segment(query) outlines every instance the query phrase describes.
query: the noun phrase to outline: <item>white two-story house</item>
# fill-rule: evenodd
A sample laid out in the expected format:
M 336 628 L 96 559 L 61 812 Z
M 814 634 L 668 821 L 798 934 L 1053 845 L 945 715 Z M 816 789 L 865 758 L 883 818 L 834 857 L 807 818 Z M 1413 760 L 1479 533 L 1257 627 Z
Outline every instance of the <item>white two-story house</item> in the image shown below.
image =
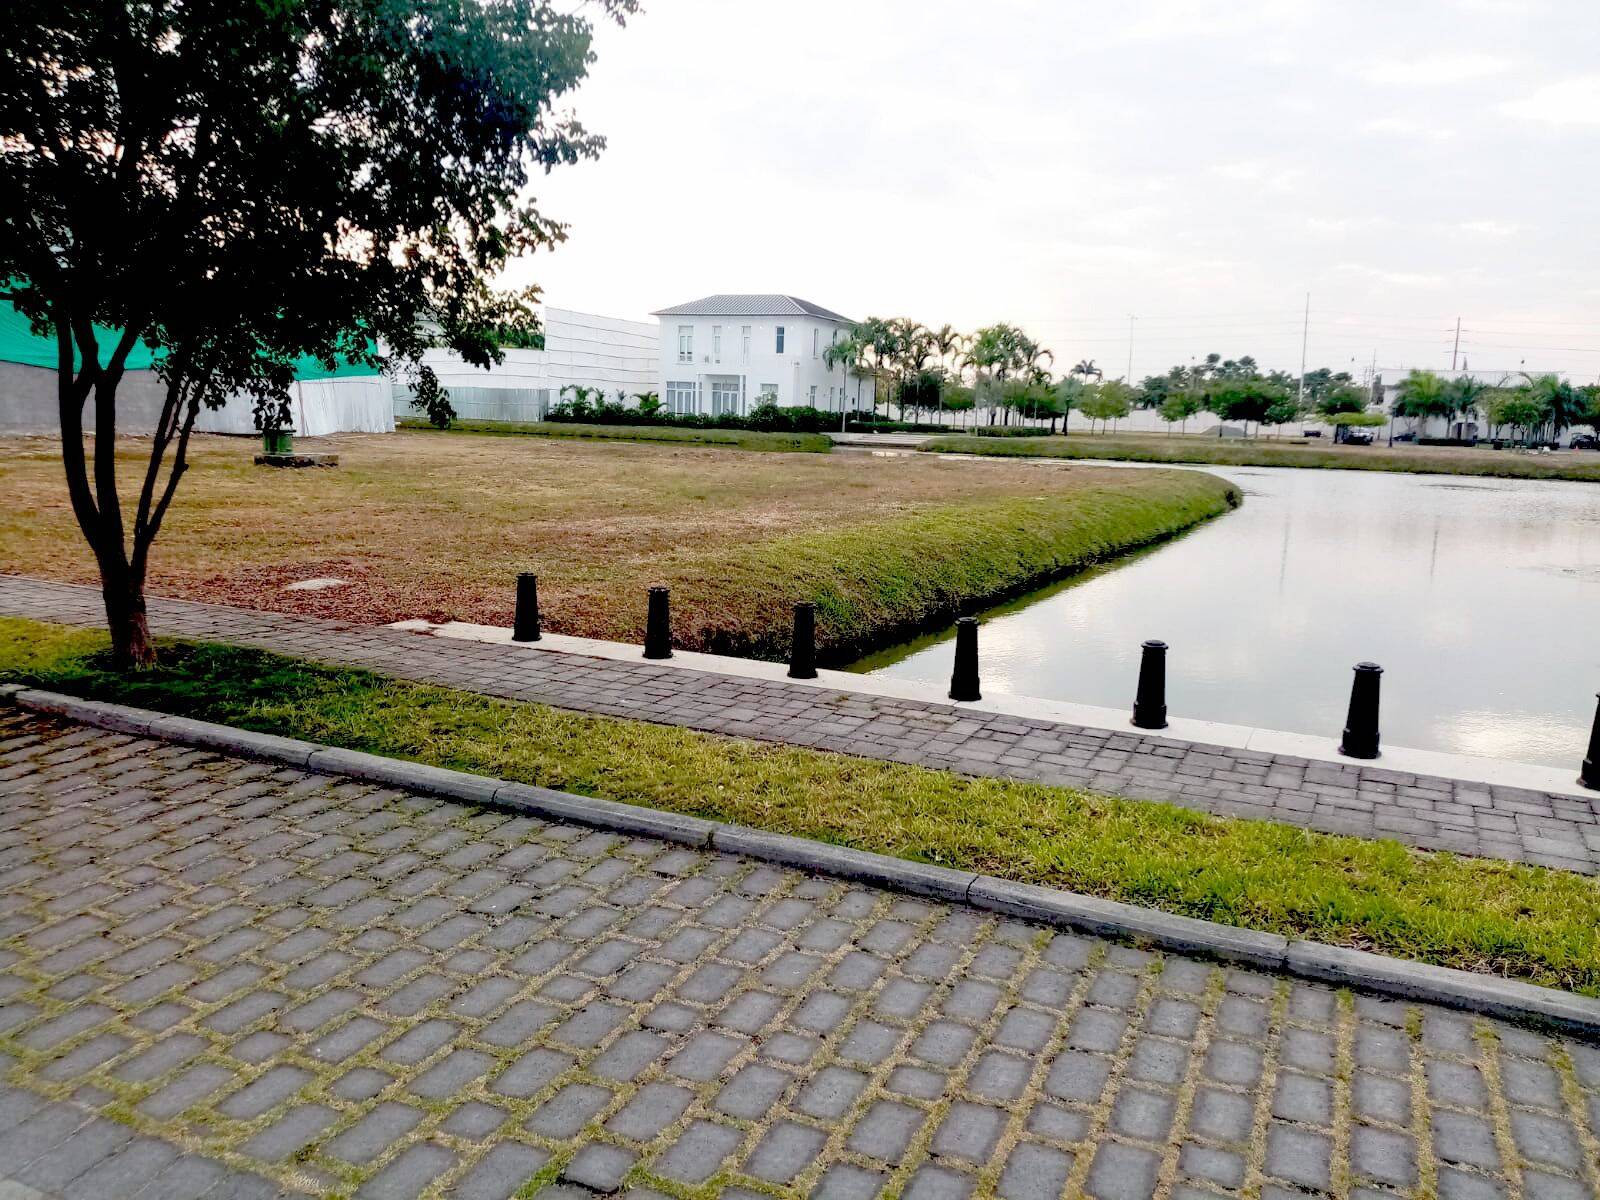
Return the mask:
M 769 394 L 779 406 L 810 406 L 826 411 L 843 412 L 872 407 L 872 381 L 840 367 L 829 368 L 823 355 L 828 344 L 844 336 L 852 322 L 844 316 L 793 296 L 773 294 L 713 295 L 653 312 L 660 322 L 661 401 L 674 414 L 743 415 Z

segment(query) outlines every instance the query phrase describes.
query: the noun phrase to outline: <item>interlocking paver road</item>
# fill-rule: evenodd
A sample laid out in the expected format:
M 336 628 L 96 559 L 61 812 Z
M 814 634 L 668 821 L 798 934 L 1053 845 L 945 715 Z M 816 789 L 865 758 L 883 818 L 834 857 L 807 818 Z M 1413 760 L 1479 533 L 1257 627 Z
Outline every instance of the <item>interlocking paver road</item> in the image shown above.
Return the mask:
M 428 637 L 382 628 L 211 604 L 152 599 L 151 617 L 159 633 L 224 641 L 514 699 L 981 775 L 1002 776 L 1179 804 L 1205 811 L 1285 822 L 1326 832 L 1395 839 L 1427 849 L 1482 855 L 1589 873 L 1600 873 L 1600 801 L 1510 787 L 1421 776 L 1370 765 L 1325 762 L 1019 718 L 957 707 L 666 667 Z M 94 589 L 0 575 L 0 612 L 79 624 L 104 625 L 102 601 Z
M 782 1196 L 1216 1197 L 1578 1197 L 1600 1193 L 1600 1049 L 1426 1006 L 1407 1006 L 1058 932 L 755 863 L 4 712 L 0 721 L 0 1174 L 0 1196 L 168 1199 L 302 1193 L 380 1197 Z

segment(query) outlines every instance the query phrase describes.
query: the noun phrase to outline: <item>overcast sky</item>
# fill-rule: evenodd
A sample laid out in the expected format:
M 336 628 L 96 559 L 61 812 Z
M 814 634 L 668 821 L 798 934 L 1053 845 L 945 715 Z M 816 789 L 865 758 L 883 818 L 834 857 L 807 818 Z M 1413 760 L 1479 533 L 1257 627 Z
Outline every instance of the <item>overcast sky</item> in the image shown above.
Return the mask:
M 598 37 L 599 63 L 573 103 L 584 122 L 610 139 L 600 162 L 559 169 L 538 188 L 545 210 L 571 224 L 568 243 L 519 266 L 512 279 L 542 283 L 549 304 L 631 318 L 712 292 L 791 292 L 854 317 L 903 315 L 966 329 L 1004 319 L 1021 325 L 1053 349 L 1061 365 L 1092 356 L 1112 376 L 1127 371 L 1129 314 L 1135 315 L 1134 377 L 1213 351 L 1298 370 L 1302 305 L 1311 293 L 1310 365 L 1448 368 L 1454 318 L 1463 317 L 1462 350 L 1473 369 L 1561 369 L 1587 381 L 1600 375 L 1600 7 L 1592 0 L 977 0 L 645 0 L 646 13 Z

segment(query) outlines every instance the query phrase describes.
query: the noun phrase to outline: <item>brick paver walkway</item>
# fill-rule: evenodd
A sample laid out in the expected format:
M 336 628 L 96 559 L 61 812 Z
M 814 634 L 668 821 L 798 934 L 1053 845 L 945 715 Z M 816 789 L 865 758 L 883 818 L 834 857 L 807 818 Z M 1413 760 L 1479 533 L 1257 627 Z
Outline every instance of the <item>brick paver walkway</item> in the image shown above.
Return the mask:
M 968 1197 L 1306 1197 L 1552 1200 L 1600 1194 L 1600 1049 L 1434 1008 L 1348 996 L 1320 986 L 1166 956 L 771 867 L 9 713 L 0 723 L 0 1179 L 73 1200 L 351 1194 L 359 1197 L 666 1196 Z
M 1600 804 L 1575 797 L 1407 774 L 1372 765 L 1332 763 L 1189 743 L 1137 733 L 1089 729 L 960 708 L 665 667 L 422 636 L 388 629 L 193 602 L 153 600 L 150 618 L 159 633 L 227 641 L 515 699 L 908 763 L 1092 789 L 1102 793 L 1167 801 L 1206 811 L 1286 822 L 1327 832 L 1395 838 L 1420 847 L 1496 857 L 1585 872 L 1600 872 Z M 0 575 L 0 613 L 101 626 L 105 618 L 97 590 Z

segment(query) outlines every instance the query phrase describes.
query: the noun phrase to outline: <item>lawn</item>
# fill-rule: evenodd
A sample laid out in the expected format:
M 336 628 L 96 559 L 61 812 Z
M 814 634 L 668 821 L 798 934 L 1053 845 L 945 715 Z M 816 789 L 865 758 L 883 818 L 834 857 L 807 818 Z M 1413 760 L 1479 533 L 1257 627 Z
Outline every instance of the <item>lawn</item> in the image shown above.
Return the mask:
M 106 670 L 103 635 L 0 618 L 0 677 L 259 730 L 756 827 L 1043 885 L 1060 887 L 1238 926 L 1299 936 L 1600 995 L 1600 881 L 1570 873 L 1414 850 L 1391 841 L 1370 841 L 1001 779 L 986 779 L 500 700 L 230 647 L 163 645 L 161 667 L 129 678 Z
M 837 663 L 950 619 L 959 609 L 995 601 L 1188 528 L 1237 504 L 1235 488 L 1203 474 L 1001 464 L 983 471 L 929 456 L 762 454 L 699 446 L 404 432 L 332 439 L 341 461 L 335 470 L 287 471 L 252 466 L 253 440 L 197 438 L 192 465 L 152 556 L 151 593 L 370 622 L 423 617 L 510 624 L 516 572 L 536 569 L 547 627 L 560 633 L 640 641 L 648 585 L 672 586 L 676 638 L 683 647 L 780 657 L 786 652 L 793 602 L 815 601 L 822 658 Z M 48 439 L 0 439 L 0 571 L 90 584 L 95 570 L 67 503 L 56 443 Z M 146 443 L 130 439 L 119 447 L 125 479 L 133 478 Z M 285 591 L 295 581 L 330 577 L 349 582 L 325 590 Z
M 1156 463 L 1192 463 L 1225 466 L 1271 466 L 1600 482 L 1600 453 L 1567 451 L 1543 455 L 1487 448 L 1396 446 L 1338 446 L 1299 439 L 1219 439 L 1214 437 L 1146 435 L 1109 435 L 1076 433 L 1069 436 L 999 437 L 965 435 L 934 438 L 918 448 L 926 452 L 973 454 L 989 456 L 1116 460 Z

